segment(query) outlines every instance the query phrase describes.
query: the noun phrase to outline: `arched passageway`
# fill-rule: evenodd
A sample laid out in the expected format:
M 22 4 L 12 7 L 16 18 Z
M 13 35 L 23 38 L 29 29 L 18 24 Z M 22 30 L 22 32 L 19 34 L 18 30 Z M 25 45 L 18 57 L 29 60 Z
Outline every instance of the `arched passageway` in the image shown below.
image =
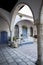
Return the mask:
M 11 21 L 11 31 L 12 31 L 12 35 L 11 35 L 11 41 L 13 41 L 13 37 L 14 35 L 13 35 L 14 34 L 14 24 L 16 25 L 17 23 L 15 22 L 15 18 L 18 13 L 18 12 L 21 7 L 24 6 L 25 4 L 20 4 L 15 8 L 14 12 L 13 12 L 12 21 Z M 30 8 L 31 12 L 33 11 Z M 24 33 L 24 29 L 23 29 L 23 33 Z M 25 29 L 25 31 L 27 31 L 27 29 Z M 33 17 L 34 20 L 34 17 Z M 35 22 L 33 21 L 33 22 Z M 20 33 L 21 34 L 21 32 Z M 32 14 L 33 15 L 33 14 Z M 16 23 L 16 24 L 15 23 Z M 20 27 L 21 28 L 21 27 Z M 26 32 L 27 33 L 27 32 Z M 23 35 L 24 35 L 24 34 Z M 26 36 L 27 36 L 27 35 Z
M 10 20 L 7 16 L 8 12 L 7 12 L 4 10 L 0 8 L 0 43 L 7 43 L 8 39 L 8 38 L 10 35 L 10 23 L 9 22 Z
M 23 1 L 24 2 L 20 1 L 22 2 L 17 3 L 15 7 L 12 11 L 11 14 L 13 12 L 11 23 L 11 30 L 12 32 L 14 28 L 13 25 L 16 15 L 20 8 L 26 4 L 28 5 L 28 7 L 29 5 L 33 13 L 34 18 L 33 16 L 34 22 L 36 24 L 37 28 L 37 32 L 38 32 L 40 27 L 39 26 L 39 20 L 40 22 L 39 18 L 39 14 L 41 3 L 39 7 L 38 2 L 37 5 L 34 9 L 33 4 L 31 4 L 31 7 L 28 1 L 28 4 L 26 0 L 25 2 Z M 38 55 L 38 59 L 39 59 L 38 63 L 40 64 L 37 65 L 42 65 L 43 64 L 40 56 L 41 56 L 41 52 L 39 52 Z M 40 33 L 39 35 L 38 33 L 38 50 L 40 50 L 39 46 L 42 46 L 39 44 L 40 42 L 39 41 L 39 37 Z M 13 36 L 11 34 L 11 40 L 13 40 Z M 36 10 L 37 8 L 37 12 Z M 36 5 L 36 2 L 35 3 Z M 37 27 L 37 25 L 38 25 L 38 26 Z M 13 33 L 14 35 L 14 32 Z M 41 62 L 40 63 L 40 61 L 41 61 Z
M 11 13 L 14 13 L 12 14 L 12 20 L 11 19 L 9 21 L 11 20 L 10 24 L 11 23 L 11 30 L 10 31 L 13 31 L 14 27 L 13 27 L 13 23 L 15 19 L 15 17 L 19 9 L 24 6 L 26 4 L 27 5 L 30 6 L 31 9 L 34 15 L 33 19 L 34 18 L 34 21 L 37 27 L 38 36 L 37 37 L 38 37 L 38 65 L 43 65 L 43 50 L 42 49 L 43 49 L 43 6 L 41 11 L 41 15 L 40 15 L 41 17 L 39 18 L 39 11 L 40 11 L 41 4 L 43 4 L 42 2 L 43 2 L 43 0 L 18 0 L 18 3 L 15 6 Z M 5 16 L 5 18 L 8 18 Z M 11 37 L 13 37 L 12 34 Z M 2 13 L 4 12 L 2 11 Z M 7 19 L 5 19 L 6 21 Z M 41 19 L 39 20 L 39 19 Z M 37 9 L 37 10 L 36 10 Z M 9 15 L 9 14 L 8 14 Z M 12 33 L 13 34 L 13 33 Z M 12 39 L 12 38 L 11 39 Z
M 15 9 L 12 16 L 11 25 L 11 31 L 15 31 L 14 30 L 14 24 L 16 24 L 15 20 L 16 16 L 17 15 L 19 10 L 21 10 L 19 9 L 25 5 L 26 4 L 18 4 L 15 8 Z M 15 32 L 12 32 L 13 35 L 11 37 L 12 39 L 10 40 L 13 40 L 14 33 Z M 33 10 L 29 7 L 31 11 Z M 34 13 L 32 12 L 31 12 L 32 14 Z M 34 20 L 34 17 L 33 18 Z

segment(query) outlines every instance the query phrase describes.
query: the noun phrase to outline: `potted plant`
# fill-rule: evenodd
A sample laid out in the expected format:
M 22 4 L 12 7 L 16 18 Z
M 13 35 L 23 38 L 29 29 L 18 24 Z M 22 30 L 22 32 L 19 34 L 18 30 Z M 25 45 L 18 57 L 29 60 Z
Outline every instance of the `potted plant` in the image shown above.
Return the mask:
M 15 35 L 13 38 L 13 41 L 17 41 L 15 40 L 17 39 Z
M 37 35 L 34 35 L 34 38 L 37 38 Z
M 14 44 L 13 42 L 12 45 L 12 46 L 16 48 L 18 47 L 18 44 L 16 36 L 14 36 L 13 39 Z
M 22 28 L 27 28 L 27 26 L 25 25 L 23 25 Z

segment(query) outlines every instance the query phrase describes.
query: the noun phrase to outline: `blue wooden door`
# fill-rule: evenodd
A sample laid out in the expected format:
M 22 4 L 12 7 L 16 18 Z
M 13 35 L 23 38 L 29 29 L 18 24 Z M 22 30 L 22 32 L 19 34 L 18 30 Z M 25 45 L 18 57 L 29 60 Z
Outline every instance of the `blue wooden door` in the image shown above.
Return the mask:
M 26 38 L 27 36 L 27 28 L 22 28 L 23 38 Z
M 7 41 L 7 32 L 6 31 L 2 31 L 1 34 L 1 43 L 6 43 Z

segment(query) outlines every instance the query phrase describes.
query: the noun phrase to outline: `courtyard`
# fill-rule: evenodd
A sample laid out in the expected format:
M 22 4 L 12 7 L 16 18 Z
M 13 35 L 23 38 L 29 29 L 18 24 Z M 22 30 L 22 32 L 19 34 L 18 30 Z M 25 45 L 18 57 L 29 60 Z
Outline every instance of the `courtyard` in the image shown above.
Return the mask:
M 35 43 L 31 43 L 33 44 L 28 44 L 22 45 L 17 48 L 8 47 L 7 45 L 4 46 L 0 46 L 0 65 L 35 65 L 35 63 L 37 59 L 37 44 Z

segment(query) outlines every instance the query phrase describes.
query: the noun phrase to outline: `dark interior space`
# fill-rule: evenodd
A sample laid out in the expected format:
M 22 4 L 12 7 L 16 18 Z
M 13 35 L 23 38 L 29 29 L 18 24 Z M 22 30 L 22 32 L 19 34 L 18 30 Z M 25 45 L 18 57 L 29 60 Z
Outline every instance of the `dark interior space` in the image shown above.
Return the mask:
M 0 0 L 0 8 L 2 8 L 10 12 L 11 12 L 11 11 L 17 2 L 19 0 Z

